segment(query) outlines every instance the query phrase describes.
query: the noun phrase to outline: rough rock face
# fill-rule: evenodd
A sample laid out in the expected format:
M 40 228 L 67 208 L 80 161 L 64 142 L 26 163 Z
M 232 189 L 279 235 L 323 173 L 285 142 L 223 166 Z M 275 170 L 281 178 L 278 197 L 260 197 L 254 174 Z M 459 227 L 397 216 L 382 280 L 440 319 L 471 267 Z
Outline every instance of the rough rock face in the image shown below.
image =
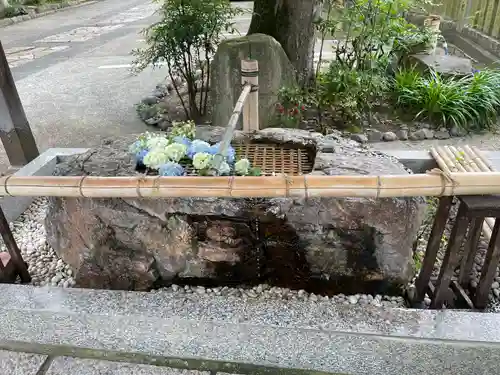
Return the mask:
M 262 34 L 253 34 L 244 37 L 225 40 L 219 46 L 212 65 L 211 84 L 212 103 L 214 103 L 212 123 L 221 126 L 226 126 L 233 112 L 234 106 L 241 93 L 241 76 L 240 71 L 242 58 L 247 58 L 250 51 L 252 59 L 259 60 L 259 119 L 261 128 L 269 126 L 272 117 L 275 113 L 275 105 L 278 99 L 278 92 L 281 87 L 289 87 L 296 83 L 294 69 L 280 44 L 270 36 Z M 239 130 L 242 126 L 240 120 Z
M 292 269 L 299 264 L 310 276 L 332 278 L 351 275 L 364 280 L 384 280 L 392 282 L 407 282 L 412 276 L 412 244 L 423 216 L 423 198 L 389 198 L 385 199 L 353 198 L 340 199 L 326 198 L 295 199 L 287 198 L 263 199 L 173 198 L 152 200 L 142 199 L 54 198 L 50 199 L 46 225 L 49 244 L 73 268 L 77 285 L 84 287 L 147 290 L 156 281 L 168 281 L 176 277 L 214 278 L 229 281 L 243 281 L 254 280 L 270 269 Z M 398 174 L 408 173 L 400 163 L 384 155 L 360 148 L 356 142 L 343 139 L 337 134 L 326 136 L 299 130 L 268 128 L 249 136 L 237 134 L 238 139 L 300 146 L 316 152 L 313 174 L 337 175 Z M 134 165 L 126 150 L 135 136 L 127 136 L 106 143 L 86 154 L 66 158 L 57 166 L 56 175 L 90 175 L 111 176 L 135 174 Z M 200 127 L 197 136 L 215 142 L 222 132 L 218 127 Z

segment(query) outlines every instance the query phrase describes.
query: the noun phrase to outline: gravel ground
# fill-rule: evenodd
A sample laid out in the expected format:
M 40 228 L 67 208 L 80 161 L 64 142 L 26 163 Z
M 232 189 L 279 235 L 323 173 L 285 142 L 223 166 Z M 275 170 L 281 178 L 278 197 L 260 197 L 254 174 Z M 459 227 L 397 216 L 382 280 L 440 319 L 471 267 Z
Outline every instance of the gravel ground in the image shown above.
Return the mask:
M 18 220 L 10 224 L 12 232 L 24 259 L 28 264 L 28 269 L 32 277 L 32 284 L 38 286 L 50 285 L 52 286 L 71 287 L 75 284 L 70 267 L 63 262 L 55 253 L 53 249 L 46 243 L 46 234 L 44 224 L 44 220 L 46 216 L 47 200 L 43 198 L 37 200 L 22 214 Z M 7 251 L 2 240 L 0 251 Z
M 246 299 L 283 300 L 289 300 L 308 301 L 312 303 L 321 302 L 327 302 L 335 304 L 354 305 L 369 305 L 379 307 L 405 307 L 405 302 L 403 297 L 361 294 L 349 295 L 339 294 L 331 297 L 318 295 L 301 290 L 292 290 L 288 288 L 283 288 L 273 287 L 266 284 L 262 284 L 251 288 L 234 288 L 226 287 L 206 288 L 202 286 L 180 286 L 175 284 L 170 287 L 157 290 L 152 292 L 159 293 L 170 293 L 176 296 L 185 295 L 223 296 Z

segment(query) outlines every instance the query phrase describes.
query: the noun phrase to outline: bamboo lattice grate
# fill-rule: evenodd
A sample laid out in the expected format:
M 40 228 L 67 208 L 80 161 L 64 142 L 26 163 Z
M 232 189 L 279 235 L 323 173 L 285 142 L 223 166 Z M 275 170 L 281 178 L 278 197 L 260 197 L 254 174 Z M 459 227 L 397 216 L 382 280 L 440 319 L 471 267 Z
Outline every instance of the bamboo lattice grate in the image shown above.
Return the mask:
M 302 175 L 310 173 L 313 167 L 313 163 L 305 149 L 295 148 L 271 144 L 240 144 L 234 146 L 238 158 L 246 158 L 250 161 L 252 166 L 258 167 L 262 170 L 262 175 L 269 176 L 282 174 L 293 175 Z
M 250 162 L 252 167 L 259 167 L 263 176 L 270 176 L 284 174 L 291 176 L 303 175 L 311 172 L 313 168 L 313 163 L 307 151 L 303 149 L 273 144 L 235 144 L 234 147 L 236 154 L 236 159 L 247 158 Z M 196 173 L 192 167 L 186 167 L 187 175 L 195 175 Z

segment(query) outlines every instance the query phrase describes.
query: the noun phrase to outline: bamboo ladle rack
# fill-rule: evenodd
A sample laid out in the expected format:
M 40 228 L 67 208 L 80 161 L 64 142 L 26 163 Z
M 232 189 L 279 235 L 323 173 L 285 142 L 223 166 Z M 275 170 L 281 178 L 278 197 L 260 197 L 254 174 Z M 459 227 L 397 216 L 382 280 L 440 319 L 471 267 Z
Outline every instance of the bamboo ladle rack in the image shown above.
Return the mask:
M 462 147 L 446 146 L 431 149 L 431 153 L 441 169 L 447 173 L 459 172 L 464 173 L 495 173 L 497 172 L 489 161 L 480 150 L 475 147 L 466 145 Z M 482 231 L 487 240 L 491 239 L 494 222 L 494 218 L 486 218 L 484 222 Z

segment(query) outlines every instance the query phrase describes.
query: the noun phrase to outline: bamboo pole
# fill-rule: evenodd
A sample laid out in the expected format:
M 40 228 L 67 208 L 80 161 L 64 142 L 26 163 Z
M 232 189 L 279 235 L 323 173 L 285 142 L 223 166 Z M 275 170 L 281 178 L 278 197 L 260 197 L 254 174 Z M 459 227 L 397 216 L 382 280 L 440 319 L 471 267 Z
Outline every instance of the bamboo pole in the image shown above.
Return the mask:
M 241 81 L 242 85 L 249 84 L 251 85 L 251 91 L 244 106 L 243 113 L 243 132 L 259 131 L 259 125 L 259 93 L 258 89 L 259 85 L 259 68 L 257 60 L 241 60 Z
M 471 148 L 473 151 L 483 162 L 490 170 L 491 171 L 496 171 L 492 164 L 484 155 L 480 150 L 475 147 L 471 147 Z
M 408 175 L 362 176 L 319 176 L 315 175 L 295 176 L 262 176 L 258 177 L 244 176 L 214 177 L 188 176 L 179 177 L 141 176 L 118 177 L 78 176 L 31 176 L 27 177 L 15 176 L 0 177 L 0 196 L 53 196 L 109 198 L 113 197 L 132 198 L 201 197 L 232 197 L 236 198 L 267 197 L 369 197 L 373 198 L 396 197 L 500 194 L 500 173 L 469 172 L 463 173 L 433 173 Z
M 251 85 L 248 83 L 246 83 L 234 108 L 233 113 L 230 119 L 226 128 L 220 148 L 220 153 L 214 154 L 213 163 L 213 168 L 218 170 L 227 155 L 227 151 L 233 137 L 234 132 L 246 100 L 251 91 Z
M 441 160 L 443 164 L 438 166 L 441 168 L 444 168 L 450 173 L 458 172 L 458 168 L 443 148 L 437 147 L 439 148 L 435 149 L 436 153 L 439 155 Z

